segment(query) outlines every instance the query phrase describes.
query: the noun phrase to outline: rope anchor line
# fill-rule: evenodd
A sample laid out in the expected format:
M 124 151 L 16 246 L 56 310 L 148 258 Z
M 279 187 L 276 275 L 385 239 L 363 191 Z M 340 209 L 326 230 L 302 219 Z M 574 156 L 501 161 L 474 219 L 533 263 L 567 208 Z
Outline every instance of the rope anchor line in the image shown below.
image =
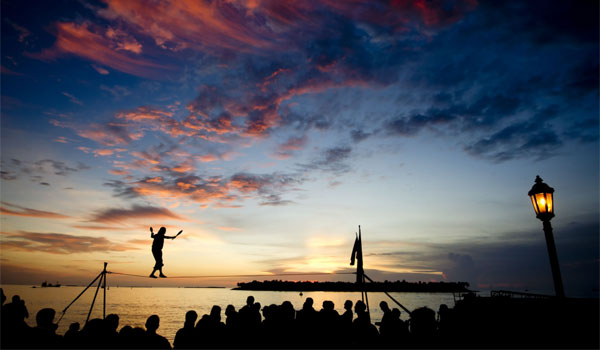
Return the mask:
M 349 274 L 355 274 L 355 272 L 314 272 L 312 273 L 287 273 L 271 274 L 267 275 L 263 274 L 257 274 L 219 275 L 207 275 L 185 276 L 172 276 L 167 278 L 173 279 L 192 278 L 216 278 L 239 277 L 257 277 L 292 276 L 297 276 L 320 275 L 334 275 L 338 274 L 342 275 Z M 133 277 L 148 278 L 148 275 L 141 275 L 110 271 L 107 271 L 108 274 L 129 276 Z

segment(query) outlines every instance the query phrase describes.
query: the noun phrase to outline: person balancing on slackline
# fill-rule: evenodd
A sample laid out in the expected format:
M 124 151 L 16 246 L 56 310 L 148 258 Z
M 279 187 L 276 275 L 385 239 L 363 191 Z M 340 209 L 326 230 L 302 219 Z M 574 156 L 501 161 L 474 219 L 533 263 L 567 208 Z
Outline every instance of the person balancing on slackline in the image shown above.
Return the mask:
M 152 253 L 156 262 L 154 268 L 152 272 L 149 276 L 151 278 L 157 278 L 154 274 L 158 269 L 160 278 L 166 278 L 167 276 L 163 274 L 162 269 L 163 265 L 162 254 L 162 250 L 164 243 L 164 239 L 174 239 L 181 234 L 183 230 L 179 231 L 179 233 L 175 236 L 165 236 L 166 231 L 166 227 L 161 227 L 158 232 L 155 234 L 152 227 L 150 227 L 151 237 L 153 240 L 152 249 Z

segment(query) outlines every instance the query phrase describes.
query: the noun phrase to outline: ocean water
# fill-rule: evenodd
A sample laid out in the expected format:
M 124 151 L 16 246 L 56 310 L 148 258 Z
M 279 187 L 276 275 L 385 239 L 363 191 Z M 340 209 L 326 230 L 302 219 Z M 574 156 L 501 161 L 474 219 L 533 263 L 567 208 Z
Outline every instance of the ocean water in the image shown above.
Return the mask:
M 315 310 L 320 310 L 323 301 L 330 300 L 334 302 L 336 310 L 341 314 L 345 300 L 357 301 L 361 299 L 360 292 L 303 292 L 303 296 L 297 292 L 243 291 L 220 288 L 162 288 L 140 287 L 109 287 L 106 292 L 106 314 L 115 313 L 120 316 L 119 329 L 126 325 L 144 327 L 147 317 L 155 313 L 161 318 L 158 333 L 166 337 L 172 344 L 176 331 L 183 326 L 185 313 L 190 310 L 195 310 L 200 317 L 204 314 L 208 314 L 214 304 L 222 307 L 222 321 L 225 321 L 224 309 L 231 303 L 238 311 L 245 303 L 247 296 L 252 295 L 262 305 L 279 304 L 287 300 L 291 302 L 296 310 L 300 310 L 307 297 L 313 298 Z M 57 310 L 56 323 L 69 303 L 83 291 L 84 287 L 34 288 L 30 285 L 1 285 L 9 303 L 13 295 L 18 295 L 25 301 L 29 314 L 27 322 L 30 326 L 35 326 L 35 315 L 42 308 L 50 307 Z M 389 293 L 409 310 L 425 306 L 437 311 L 441 303 L 454 307 L 454 296 L 450 293 Z M 94 285 L 86 291 L 66 312 L 59 324 L 58 333 L 64 334 L 72 322 L 79 322 L 82 328 L 89 311 L 96 289 Z M 379 307 L 380 301 L 386 301 L 391 308 L 398 307 L 392 300 L 383 293 L 368 293 L 372 322 L 381 321 L 382 313 Z M 90 318 L 102 318 L 103 308 L 103 290 L 100 289 Z M 408 315 L 402 312 L 401 318 L 406 320 Z

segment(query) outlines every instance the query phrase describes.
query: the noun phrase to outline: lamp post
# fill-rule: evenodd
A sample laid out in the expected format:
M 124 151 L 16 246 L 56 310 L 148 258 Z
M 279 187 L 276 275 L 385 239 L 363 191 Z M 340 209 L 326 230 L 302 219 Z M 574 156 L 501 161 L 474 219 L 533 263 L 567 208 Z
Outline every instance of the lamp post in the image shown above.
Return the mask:
M 528 194 L 531 199 L 537 218 L 543 222 L 543 228 L 545 235 L 553 278 L 555 291 L 557 297 L 564 298 L 565 296 L 558 260 L 553 234 L 552 227 L 550 221 L 554 216 L 554 208 L 553 197 L 554 189 L 544 183 L 542 179 L 537 175 L 535 181 L 535 182 Z

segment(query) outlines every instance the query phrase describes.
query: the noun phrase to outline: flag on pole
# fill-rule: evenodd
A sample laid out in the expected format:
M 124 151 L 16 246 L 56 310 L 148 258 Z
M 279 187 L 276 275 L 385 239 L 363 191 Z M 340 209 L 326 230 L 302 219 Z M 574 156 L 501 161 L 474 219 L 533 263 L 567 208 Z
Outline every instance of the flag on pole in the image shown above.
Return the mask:
M 352 267 L 355 263 L 356 255 L 357 257 L 360 247 L 360 242 L 358 236 L 359 235 L 357 235 L 355 240 L 351 256 L 351 260 L 350 264 Z

